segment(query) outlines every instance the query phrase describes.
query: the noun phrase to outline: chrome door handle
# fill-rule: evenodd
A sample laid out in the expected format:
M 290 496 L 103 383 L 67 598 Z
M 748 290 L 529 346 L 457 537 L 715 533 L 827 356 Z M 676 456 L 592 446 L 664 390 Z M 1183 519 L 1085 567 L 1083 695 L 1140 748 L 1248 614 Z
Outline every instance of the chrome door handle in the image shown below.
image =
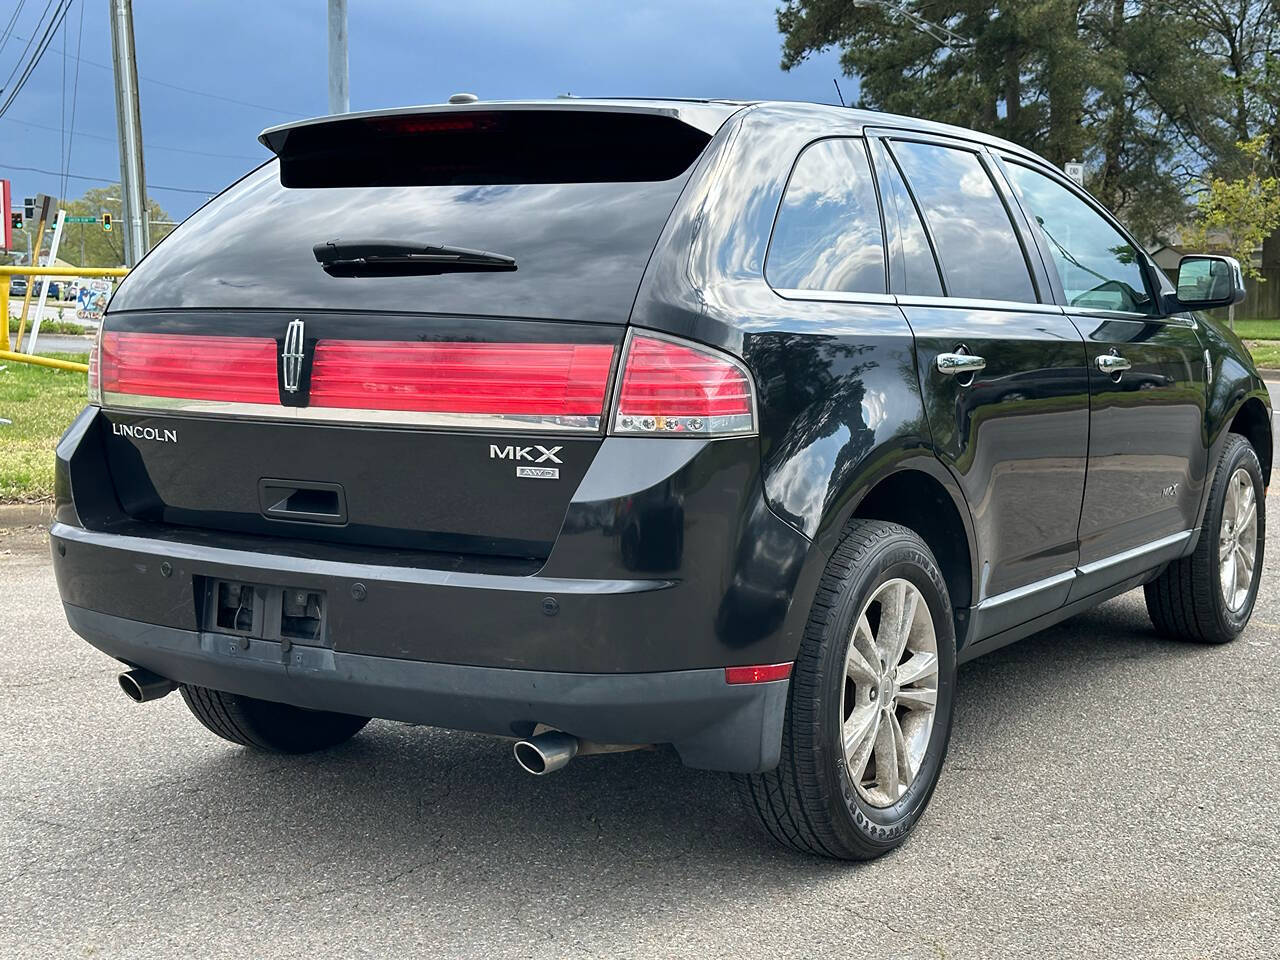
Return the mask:
M 1098 355 L 1094 361 L 1101 372 L 1110 375 L 1117 375 L 1132 368 L 1132 363 L 1125 358 L 1115 353 Z
M 940 374 L 952 376 L 975 373 L 984 369 L 986 364 L 985 358 L 965 353 L 939 353 L 936 358 L 936 367 Z

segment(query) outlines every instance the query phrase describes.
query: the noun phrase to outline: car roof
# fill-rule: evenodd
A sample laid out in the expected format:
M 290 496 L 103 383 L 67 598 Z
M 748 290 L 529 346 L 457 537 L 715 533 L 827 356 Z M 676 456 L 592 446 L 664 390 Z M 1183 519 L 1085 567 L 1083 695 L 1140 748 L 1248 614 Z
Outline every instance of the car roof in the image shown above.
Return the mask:
M 274 126 L 263 131 L 257 139 L 276 152 L 290 130 L 340 121 L 432 113 L 504 110 L 551 110 L 636 113 L 671 116 L 710 135 L 715 133 L 730 116 L 746 108 L 766 108 L 778 115 L 819 119 L 825 114 L 846 129 L 851 125 L 860 131 L 870 128 L 911 131 L 951 137 L 982 144 L 1044 162 L 1043 158 L 1012 142 L 967 128 L 912 117 L 806 101 L 742 100 L 711 98 L 589 98 L 566 96 L 551 99 L 531 100 L 481 100 L 465 103 L 422 104 L 315 117 Z

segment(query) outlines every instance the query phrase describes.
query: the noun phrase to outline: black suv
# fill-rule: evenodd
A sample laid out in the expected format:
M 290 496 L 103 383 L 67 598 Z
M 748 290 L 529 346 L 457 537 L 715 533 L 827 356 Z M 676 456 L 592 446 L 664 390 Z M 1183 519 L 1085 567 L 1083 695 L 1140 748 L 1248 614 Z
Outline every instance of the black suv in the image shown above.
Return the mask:
M 872 858 L 900 844 L 925 809 L 947 750 L 958 664 L 1141 585 L 1158 631 L 1194 641 L 1228 642 L 1246 627 L 1258 589 L 1272 448 L 1268 395 L 1239 339 L 1195 310 L 1228 305 L 1243 295 L 1239 269 L 1228 258 L 1186 257 L 1174 286 L 1116 221 L 1053 167 L 1019 147 L 956 127 L 808 104 L 568 100 L 426 107 L 326 118 L 269 129 L 260 138 L 277 156 L 202 208 L 131 272 L 109 305 L 90 374 L 91 402 L 60 441 L 53 554 L 67 619 L 80 636 L 129 667 L 120 684 L 139 702 L 178 689 L 199 721 L 230 742 L 289 753 L 336 746 L 376 717 L 509 736 L 525 769 L 546 774 L 580 754 L 667 743 L 687 765 L 734 772 L 750 809 L 780 842 L 829 857 Z

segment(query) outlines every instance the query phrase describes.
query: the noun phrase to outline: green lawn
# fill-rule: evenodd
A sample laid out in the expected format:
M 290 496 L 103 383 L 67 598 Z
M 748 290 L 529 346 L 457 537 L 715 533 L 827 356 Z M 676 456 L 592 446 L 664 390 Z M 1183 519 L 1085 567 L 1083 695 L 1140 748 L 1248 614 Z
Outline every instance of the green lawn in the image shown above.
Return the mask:
M 1251 340 L 1273 340 L 1280 341 L 1280 319 L 1255 319 L 1253 320 L 1236 320 L 1235 325 L 1235 331 L 1242 339 Z
M 84 374 L 0 360 L 0 418 L 13 422 L 0 425 L 0 502 L 23 502 L 47 500 L 53 496 L 54 450 L 58 439 L 86 402 L 86 380 Z M 53 355 L 63 359 L 86 362 L 87 355 Z

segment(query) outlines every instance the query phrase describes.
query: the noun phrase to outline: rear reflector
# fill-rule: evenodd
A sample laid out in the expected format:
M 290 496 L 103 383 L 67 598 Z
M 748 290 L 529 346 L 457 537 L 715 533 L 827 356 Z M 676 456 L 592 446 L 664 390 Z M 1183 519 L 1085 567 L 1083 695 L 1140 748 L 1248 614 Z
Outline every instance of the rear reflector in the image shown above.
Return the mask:
M 571 425 L 600 425 L 615 348 L 608 344 L 523 343 L 468 343 L 322 340 L 317 343 L 311 379 L 310 407 L 489 415 L 559 422 L 566 417 Z
M 270 338 L 181 335 L 106 332 L 102 335 L 97 367 L 97 382 L 105 402 L 121 398 L 171 398 L 223 402 L 269 404 L 279 404 L 276 368 L 276 342 Z
M 790 675 L 793 664 L 788 662 L 778 664 L 729 667 L 725 668 L 725 679 L 727 684 L 751 684 L 768 682 L 787 679 Z
M 616 413 L 613 419 L 614 432 L 629 434 L 678 434 L 697 436 L 748 434 L 755 431 L 754 401 L 750 377 L 746 369 L 736 360 L 705 347 L 647 335 L 636 335 L 630 341 L 626 353 Z

